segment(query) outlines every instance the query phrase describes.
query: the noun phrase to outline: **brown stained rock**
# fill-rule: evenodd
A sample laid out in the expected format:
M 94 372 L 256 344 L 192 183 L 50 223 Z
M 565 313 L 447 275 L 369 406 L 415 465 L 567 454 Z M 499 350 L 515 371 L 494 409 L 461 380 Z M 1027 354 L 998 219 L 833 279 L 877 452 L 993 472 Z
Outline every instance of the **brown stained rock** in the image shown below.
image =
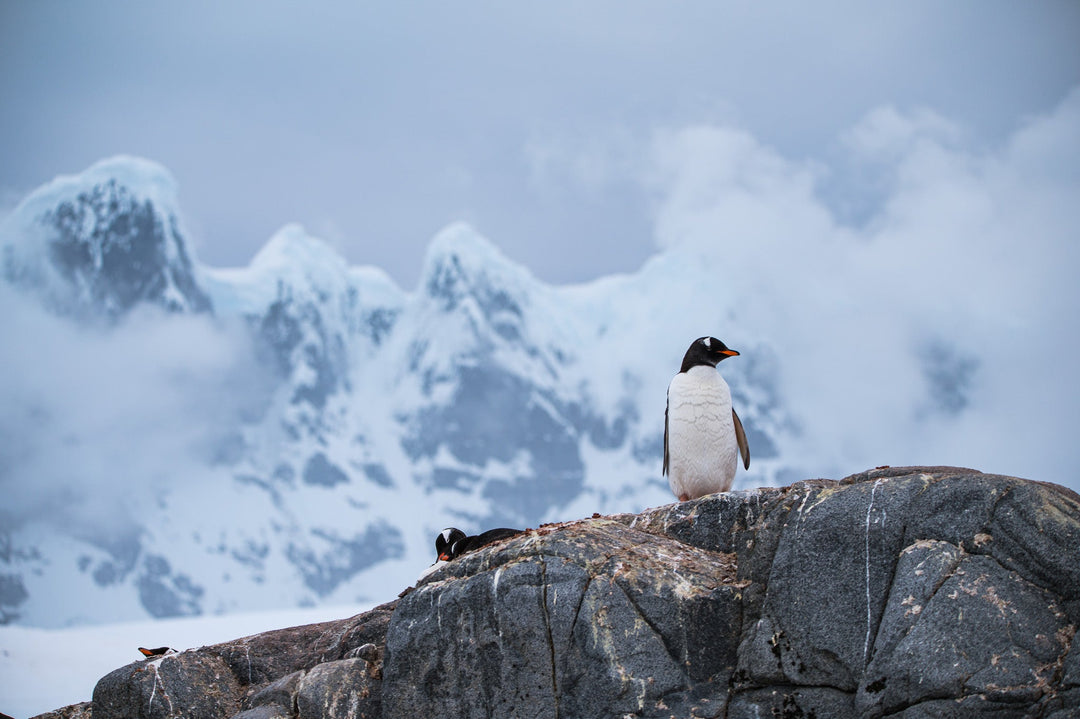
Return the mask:
M 731 554 L 709 551 L 637 530 L 612 520 L 602 519 L 544 526 L 498 547 L 487 548 L 450 563 L 401 601 L 388 630 L 384 683 L 384 716 L 439 713 L 456 716 L 544 716 L 611 716 L 669 707 L 677 716 L 697 700 L 684 694 L 700 683 L 713 686 L 713 695 L 722 695 L 736 660 L 737 639 L 728 628 L 740 626 L 741 583 Z M 724 702 L 709 699 L 718 711 Z

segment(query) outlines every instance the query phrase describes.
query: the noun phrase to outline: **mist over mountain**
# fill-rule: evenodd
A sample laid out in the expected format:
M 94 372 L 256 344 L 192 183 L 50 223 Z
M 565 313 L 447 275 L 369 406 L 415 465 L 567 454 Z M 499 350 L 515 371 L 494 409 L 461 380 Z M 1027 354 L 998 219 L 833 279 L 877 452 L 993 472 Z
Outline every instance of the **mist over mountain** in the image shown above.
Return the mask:
M 0 621 L 43 626 L 383 599 L 410 584 L 431 559 L 433 534 L 449 524 L 472 530 L 638 510 L 673 500 L 660 471 L 665 389 L 691 339 L 711 333 L 743 354 L 722 366 L 749 437 L 753 460 L 735 487 L 777 484 L 881 464 L 955 464 L 1061 482 L 1074 487 L 1077 380 L 1063 380 L 1061 356 L 1075 356 L 1076 333 L 1063 328 L 1080 304 L 1074 282 L 1077 173 L 1057 153 L 1076 155 L 1080 95 L 1074 92 L 1052 117 L 1032 119 L 1006 147 L 978 155 L 957 145 L 938 117 L 872 114 L 848 138 L 853 156 L 873 169 L 882 199 L 859 223 L 845 222 L 823 194 L 820 169 L 782 157 L 739 130 L 704 126 L 658 135 L 651 148 L 659 251 L 635 272 L 571 286 L 546 285 L 467 224 L 452 224 L 432 239 L 417 287 L 404 290 L 379 268 L 349 266 L 332 247 L 295 224 L 280 229 L 245 268 L 208 268 L 196 258 L 169 171 L 149 161 L 119 156 L 50 183 L 26 198 L 0 226 L 0 369 Z

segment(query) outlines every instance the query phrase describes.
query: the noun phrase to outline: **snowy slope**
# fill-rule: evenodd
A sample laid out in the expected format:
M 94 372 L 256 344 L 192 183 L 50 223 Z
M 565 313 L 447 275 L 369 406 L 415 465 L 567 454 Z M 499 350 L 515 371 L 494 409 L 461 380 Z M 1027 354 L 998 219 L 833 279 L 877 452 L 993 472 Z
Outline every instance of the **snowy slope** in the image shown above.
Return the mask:
M 5 621 L 49 628 L 84 623 L 384 600 L 410 584 L 432 558 L 432 537 L 446 525 L 475 531 L 493 526 L 527 526 L 599 512 L 634 511 L 672 501 L 660 472 L 665 388 L 691 339 L 716 333 L 745 356 L 723 366 L 755 453 L 751 473 L 738 475 L 737 487 L 779 482 L 792 467 L 779 458 L 793 427 L 777 394 L 777 372 L 771 350 L 740 324 L 736 304 L 699 258 L 666 251 L 635 273 L 571 287 L 546 286 L 466 225 L 452 225 L 433 238 L 417 289 L 405 292 L 376 267 L 349 267 L 331 247 L 293 224 L 276 233 L 246 268 L 209 268 L 195 261 L 181 231 L 173 184 L 164 170 L 144 161 L 119 157 L 35 192 L 0 230 L 9 285 L 62 316 L 103 318 L 97 329 L 58 323 L 56 334 L 92 332 L 104 358 L 143 351 L 144 324 L 163 336 L 226 338 L 215 362 L 187 360 L 197 349 L 177 340 L 167 375 L 125 388 L 129 373 L 107 379 L 149 403 L 190 391 L 193 405 L 175 410 L 194 427 L 213 426 L 176 448 L 177 423 L 159 428 L 154 411 L 136 426 L 124 423 L 119 451 L 102 459 L 91 450 L 117 434 L 101 427 L 66 427 L 67 440 L 25 429 L 41 448 L 17 456 L 0 477 L 20 498 L 0 519 L 7 545 L 0 557 L 0 607 Z M 69 272 L 48 248 L 67 241 L 96 248 L 124 247 L 132 266 L 122 273 L 96 261 Z M 37 483 L 51 442 L 86 443 L 78 464 Z M 95 220 L 75 235 L 56 223 L 57 208 L 91 206 Z M 45 387 L 22 402 L 62 416 L 70 396 L 53 397 Z M 123 235 L 133 208 L 152 219 L 148 233 Z M 130 465 L 143 448 L 163 445 L 171 451 Z M 131 198 L 131 202 L 89 202 L 98 197 Z M 113 285 L 159 288 L 139 294 Z M 52 375 L 76 370 L 59 361 Z

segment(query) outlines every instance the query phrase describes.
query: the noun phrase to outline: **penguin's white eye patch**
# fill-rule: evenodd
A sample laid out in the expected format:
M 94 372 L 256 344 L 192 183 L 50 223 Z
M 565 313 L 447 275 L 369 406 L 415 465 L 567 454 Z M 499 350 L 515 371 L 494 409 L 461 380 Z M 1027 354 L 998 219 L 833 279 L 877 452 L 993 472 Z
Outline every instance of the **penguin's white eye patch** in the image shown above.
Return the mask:
M 711 337 L 708 337 L 704 338 L 703 343 L 704 344 L 706 348 L 711 348 Z

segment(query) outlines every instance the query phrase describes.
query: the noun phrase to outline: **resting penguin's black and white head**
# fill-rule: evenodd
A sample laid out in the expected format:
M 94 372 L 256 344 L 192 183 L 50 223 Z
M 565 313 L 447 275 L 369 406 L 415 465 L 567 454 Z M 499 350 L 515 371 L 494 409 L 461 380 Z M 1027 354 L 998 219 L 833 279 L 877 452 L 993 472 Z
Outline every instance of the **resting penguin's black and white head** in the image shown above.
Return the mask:
M 443 529 L 436 537 L 435 542 L 436 553 L 439 561 L 447 561 L 454 557 L 453 548 L 454 544 L 467 536 L 463 531 L 457 528 L 452 527 Z
M 728 348 L 723 342 L 714 337 L 705 336 L 693 341 L 684 356 L 680 372 L 685 372 L 693 367 L 702 365 L 715 367 L 719 362 L 728 357 L 738 356 L 739 352 Z

